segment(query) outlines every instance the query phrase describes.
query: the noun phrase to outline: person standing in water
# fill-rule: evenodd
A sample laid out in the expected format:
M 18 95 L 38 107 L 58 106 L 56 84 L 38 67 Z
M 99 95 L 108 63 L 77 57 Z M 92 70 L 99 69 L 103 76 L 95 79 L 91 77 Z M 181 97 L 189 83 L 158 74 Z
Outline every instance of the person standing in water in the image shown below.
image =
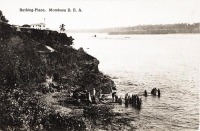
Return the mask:
M 155 87 L 154 92 L 155 97 L 156 96 L 157 90 Z
M 158 97 L 160 97 L 160 90 L 158 88 Z
M 144 96 L 147 97 L 147 91 L 145 89 L 144 94 Z
M 126 93 L 125 96 L 125 107 L 128 107 L 128 103 L 129 105 L 128 100 L 128 93 Z
M 152 96 L 154 93 L 154 87 L 151 91 Z

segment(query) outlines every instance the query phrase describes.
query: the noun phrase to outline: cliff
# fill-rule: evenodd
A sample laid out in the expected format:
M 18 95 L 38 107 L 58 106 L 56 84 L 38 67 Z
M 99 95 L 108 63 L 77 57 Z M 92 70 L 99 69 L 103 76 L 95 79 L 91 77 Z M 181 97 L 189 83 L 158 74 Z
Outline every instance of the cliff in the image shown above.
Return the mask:
M 16 29 L 5 23 L 0 23 L 0 46 L 1 44 L 0 53 L 0 63 L 1 61 L 0 70 L 1 74 L 0 79 L 0 84 L 6 88 L 8 87 L 12 87 L 17 84 L 22 86 L 32 84 L 36 85 L 45 81 L 45 79 L 47 76 L 54 79 L 52 80 L 59 83 L 69 86 L 65 88 L 76 87 L 82 89 L 86 89 L 90 91 L 95 87 L 97 91 L 101 89 L 103 93 L 110 93 L 113 86 L 114 88 L 114 83 L 106 76 L 101 73 L 98 68 L 99 61 L 95 58 L 87 53 L 82 49 L 77 50 L 72 47 L 71 46 L 73 42 L 73 38 L 69 37 L 65 34 L 52 31 L 35 30 L 33 29 L 26 31 L 22 31 L 18 32 L 14 30 Z
M 63 86 L 62 90 L 87 90 L 91 92 L 95 88 L 98 96 L 100 90 L 104 93 L 111 93 L 111 91 L 115 86 L 114 82 L 110 78 L 99 71 L 98 67 L 99 61 L 94 57 L 88 54 L 81 48 L 77 50 L 72 47 L 73 39 L 65 34 L 49 30 L 47 31 L 30 29 L 26 29 L 21 31 L 16 31 L 16 28 L 4 22 L 0 21 L 0 94 L 0 130 L 35 130 L 42 126 L 46 130 L 50 129 L 50 125 L 54 125 L 54 128 L 59 128 L 61 123 L 60 120 L 62 119 L 67 123 L 63 129 L 76 130 L 86 130 L 85 122 L 79 117 L 64 116 L 55 121 L 54 117 L 57 118 L 56 111 L 46 104 L 42 104 L 42 98 L 47 95 L 43 93 L 43 85 L 47 82 L 48 78 L 55 86 Z

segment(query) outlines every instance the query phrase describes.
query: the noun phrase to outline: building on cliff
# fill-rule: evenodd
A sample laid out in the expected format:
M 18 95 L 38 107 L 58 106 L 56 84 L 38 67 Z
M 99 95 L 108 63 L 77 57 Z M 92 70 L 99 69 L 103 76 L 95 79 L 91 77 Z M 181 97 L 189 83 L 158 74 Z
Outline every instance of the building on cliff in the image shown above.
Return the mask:
M 12 26 L 16 27 L 16 31 L 28 31 L 33 29 L 40 30 L 48 30 L 48 28 L 46 28 L 46 24 L 44 23 L 40 23 L 36 24 L 30 24 L 32 25 L 24 24 L 23 26 L 15 25 Z
M 46 29 L 45 24 L 46 23 L 39 23 L 37 24 L 31 24 L 30 27 L 31 28 L 35 29 L 44 30 Z

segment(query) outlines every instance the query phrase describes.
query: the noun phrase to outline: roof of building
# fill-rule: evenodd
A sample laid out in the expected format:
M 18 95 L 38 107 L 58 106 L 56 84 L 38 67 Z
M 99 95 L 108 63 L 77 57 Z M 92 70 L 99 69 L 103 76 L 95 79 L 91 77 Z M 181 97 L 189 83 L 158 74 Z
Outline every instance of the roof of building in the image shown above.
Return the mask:
M 31 26 L 27 24 L 23 24 L 25 25 L 22 25 L 22 27 L 29 27 Z

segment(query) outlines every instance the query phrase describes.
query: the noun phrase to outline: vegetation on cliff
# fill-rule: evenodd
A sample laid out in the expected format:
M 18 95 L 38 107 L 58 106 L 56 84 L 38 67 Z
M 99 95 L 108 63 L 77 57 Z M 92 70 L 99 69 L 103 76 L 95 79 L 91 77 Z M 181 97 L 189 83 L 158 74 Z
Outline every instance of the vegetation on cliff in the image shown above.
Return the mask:
M 68 117 L 66 116 L 61 119 L 57 119 L 58 115 L 45 105 L 40 102 L 39 94 L 44 93 L 42 84 L 46 82 L 48 77 L 51 79 L 56 87 L 62 85 L 64 90 L 70 89 L 71 90 L 87 90 L 91 92 L 95 88 L 98 94 L 100 90 L 104 93 L 110 93 L 112 88 L 115 87 L 114 82 L 110 78 L 99 71 L 98 67 L 99 61 L 95 58 L 88 54 L 82 49 L 77 50 L 72 47 L 73 42 L 73 38 L 66 35 L 66 34 L 48 30 L 49 31 L 31 29 L 19 31 L 16 31 L 15 27 L 8 24 L 5 17 L 0 17 L 5 19 L 0 20 L 0 95 L 0 129 L 6 130 L 10 128 L 17 130 L 38 129 L 41 125 L 48 130 L 50 124 L 55 128 L 60 126 L 58 124 L 67 123 L 74 126 L 70 126 L 62 127 L 68 130 L 76 130 L 85 129 L 84 123 L 76 118 Z M 55 123 L 56 119 L 60 122 Z

